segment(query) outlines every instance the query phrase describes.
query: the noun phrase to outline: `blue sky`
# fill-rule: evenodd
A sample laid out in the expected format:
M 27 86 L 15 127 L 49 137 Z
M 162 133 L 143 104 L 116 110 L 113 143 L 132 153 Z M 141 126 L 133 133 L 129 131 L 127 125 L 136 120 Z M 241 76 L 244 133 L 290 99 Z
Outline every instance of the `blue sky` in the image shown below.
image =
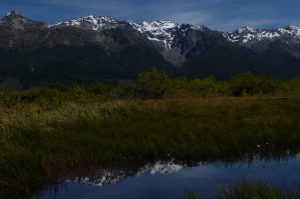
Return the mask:
M 230 31 L 242 26 L 253 26 L 261 28 L 271 28 L 282 27 L 288 25 L 300 25 L 300 0 L 0 0 L 0 13 L 4 15 L 11 10 L 15 9 L 25 16 L 31 19 L 45 21 L 49 23 L 75 18 L 92 14 L 102 16 L 106 15 L 113 16 L 121 20 L 127 19 L 139 22 L 144 20 L 161 19 L 172 20 L 179 23 L 189 23 L 197 25 L 205 25 L 212 29 L 226 31 Z

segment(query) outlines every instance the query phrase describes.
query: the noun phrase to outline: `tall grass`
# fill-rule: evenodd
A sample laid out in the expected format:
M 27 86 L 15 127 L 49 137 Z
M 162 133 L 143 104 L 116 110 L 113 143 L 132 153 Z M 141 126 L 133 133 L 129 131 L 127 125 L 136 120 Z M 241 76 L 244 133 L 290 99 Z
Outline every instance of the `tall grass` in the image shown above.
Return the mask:
M 286 193 L 284 192 L 280 189 L 276 187 L 272 186 L 259 182 L 249 182 L 243 181 L 230 188 L 222 188 L 222 190 L 218 191 L 215 197 L 213 198 L 220 199 L 299 199 L 300 197 L 300 193 L 299 191 L 295 191 L 290 193 Z M 202 194 L 197 194 L 193 192 L 189 192 L 191 193 L 186 194 L 185 198 L 188 199 L 203 199 L 204 197 L 199 196 Z
M 191 100 L 157 100 L 133 101 L 115 100 L 117 101 L 106 102 L 66 103 L 54 109 L 48 109 L 34 103 L 16 105 L 12 108 L 2 108 L 0 112 L 0 173 L 0 188 L 19 189 L 25 191 L 30 190 L 34 187 L 38 187 L 54 176 L 53 172 L 63 168 L 70 168 L 80 164 L 87 164 L 94 161 L 113 161 L 120 158 L 161 159 L 172 157 L 179 159 L 200 160 L 209 160 L 240 157 L 256 155 L 270 155 L 287 151 L 296 151 L 300 145 L 300 104 L 298 100 L 243 101 L 221 100 L 213 101 Z
M 220 199 L 243 199 L 241 198 L 250 199 L 255 199 L 253 198 L 262 199 L 283 199 L 287 198 L 285 194 L 279 189 L 262 183 L 257 183 L 241 182 L 234 187 L 230 190 L 223 189 L 223 190 L 218 193 L 217 198 Z

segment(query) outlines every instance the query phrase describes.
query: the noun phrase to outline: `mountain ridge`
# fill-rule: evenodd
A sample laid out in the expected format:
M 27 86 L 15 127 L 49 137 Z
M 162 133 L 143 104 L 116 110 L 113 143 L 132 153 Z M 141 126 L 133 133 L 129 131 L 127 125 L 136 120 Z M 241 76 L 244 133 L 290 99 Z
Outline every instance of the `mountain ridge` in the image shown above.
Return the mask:
M 56 83 L 61 81 L 80 82 L 100 81 L 106 79 L 120 80 L 135 78 L 139 73 L 154 67 L 166 71 L 172 76 L 185 76 L 189 78 L 197 78 L 209 76 L 215 76 L 221 79 L 227 79 L 240 72 L 247 71 L 284 78 L 292 78 L 300 75 L 300 28 L 296 26 L 288 26 L 277 29 L 261 29 L 249 27 L 243 27 L 231 32 L 224 32 L 212 30 L 205 26 L 199 26 L 188 24 L 180 24 L 167 20 L 156 20 L 139 23 L 132 21 L 124 21 L 108 16 L 97 16 L 93 15 L 51 24 L 30 20 L 13 10 L 0 21 L 0 58 L 0 80 L 9 77 L 13 77 L 29 84 L 38 84 L 50 81 Z
M 280 33 L 283 34 L 294 37 L 300 44 L 300 27 L 293 25 L 288 25 L 282 28 L 276 28 L 270 29 L 258 28 L 246 26 L 238 28 L 231 32 L 218 31 L 210 29 L 204 25 L 198 26 L 200 25 L 184 24 L 179 24 L 170 20 L 160 20 L 144 21 L 140 23 L 130 20 L 119 20 L 111 16 L 102 16 L 90 15 L 75 19 L 67 20 L 50 24 L 44 23 L 50 28 L 61 26 L 72 26 L 78 28 L 84 28 L 94 30 L 101 30 L 106 29 L 113 28 L 118 24 L 127 23 L 137 30 L 142 33 L 148 33 L 152 35 L 147 37 L 149 40 L 160 41 L 164 42 L 166 48 L 171 48 L 170 44 L 172 37 L 168 31 L 172 31 L 173 29 L 177 29 L 183 26 L 189 26 L 193 29 L 202 31 L 205 30 L 210 30 L 222 33 L 225 38 L 232 42 L 239 42 L 246 43 L 250 41 L 254 37 L 253 34 L 257 34 L 257 37 L 259 40 L 264 39 L 272 39 L 280 37 Z M 31 22 L 43 23 L 39 21 L 33 21 L 27 18 L 22 16 L 18 11 L 12 10 L 3 17 L 1 21 L 8 19 L 6 18 L 16 17 L 25 19 Z M 168 37 L 168 40 L 158 40 L 154 35 L 162 37 L 165 35 Z M 89 23 L 91 27 L 81 25 L 86 22 Z M 237 36 L 240 40 L 241 36 L 243 41 L 237 40 Z M 248 35 L 240 35 L 246 32 Z

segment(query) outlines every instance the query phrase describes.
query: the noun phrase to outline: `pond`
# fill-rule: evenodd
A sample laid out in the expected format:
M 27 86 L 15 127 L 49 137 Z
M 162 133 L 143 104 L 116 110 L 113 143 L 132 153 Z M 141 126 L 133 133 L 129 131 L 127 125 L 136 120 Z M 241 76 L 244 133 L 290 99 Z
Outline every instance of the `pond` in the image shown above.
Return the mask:
M 147 164 L 137 171 L 128 171 L 120 169 L 100 170 L 97 174 L 92 177 L 78 178 L 68 179 L 55 190 L 50 188 L 44 192 L 41 196 L 36 196 L 33 198 L 50 199 L 97 199 L 101 198 L 106 199 L 114 199 L 118 198 L 123 199 L 171 199 L 178 198 L 188 191 L 195 191 L 208 198 L 213 198 L 215 192 L 218 187 L 228 187 L 242 180 L 258 181 L 277 186 L 288 192 L 300 187 L 300 155 L 295 156 L 278 160 L 260 160 L 256 159 L 250 162 L 244 161 L 229 163 L 218 162 L 208 163 L 199 163 L 193 166 L 189 166 L 182 164 L 178 164 L 173 161 L 160 161 Z

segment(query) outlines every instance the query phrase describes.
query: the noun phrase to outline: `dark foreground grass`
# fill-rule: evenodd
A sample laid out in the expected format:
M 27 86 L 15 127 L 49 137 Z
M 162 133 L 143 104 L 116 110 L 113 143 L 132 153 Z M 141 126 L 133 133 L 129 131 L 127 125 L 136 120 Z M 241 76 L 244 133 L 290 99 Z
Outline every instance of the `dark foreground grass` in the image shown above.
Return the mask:
M 44 185 L 64 178 L 63 171 L 99 162 L 101 164 L 121 160 L 128 161 L 154 159 L 166 159 L 171 157 L 181 160 L 201 160 L 232 159 L 257 155 L 267 156 L 279 154 L 288 151 L 296 152 L 300 145 L 300 101 L 296 99 L 286 100 L 222 100 L 207 101 L 190 99 L 186 100 L 126 101 L 72 103 L 62 105 L 53 109 L 48 109 L 34 103 L 22 104 L 9 108 L 1 108 L 0 113 L 0 190 L 11 190 L 27 193 L 40 189 Z
M 247 182 L 243 181 L 235 185 L 234 187 L 225 189 L 224 188 L 219 191 L 217 191 L 217 193 L 215 197 L 217 199 L 300 199 L 300 190 L 289 193 L 285 193 L 280 189 L 276 187 L 272 186 L 259 182 Z M 204 199 L 204 197 L 201 197 L 201 194 L 193 193 L 195 192 L 190 192 L 184 197 L 182 198 L 189 199 Z

